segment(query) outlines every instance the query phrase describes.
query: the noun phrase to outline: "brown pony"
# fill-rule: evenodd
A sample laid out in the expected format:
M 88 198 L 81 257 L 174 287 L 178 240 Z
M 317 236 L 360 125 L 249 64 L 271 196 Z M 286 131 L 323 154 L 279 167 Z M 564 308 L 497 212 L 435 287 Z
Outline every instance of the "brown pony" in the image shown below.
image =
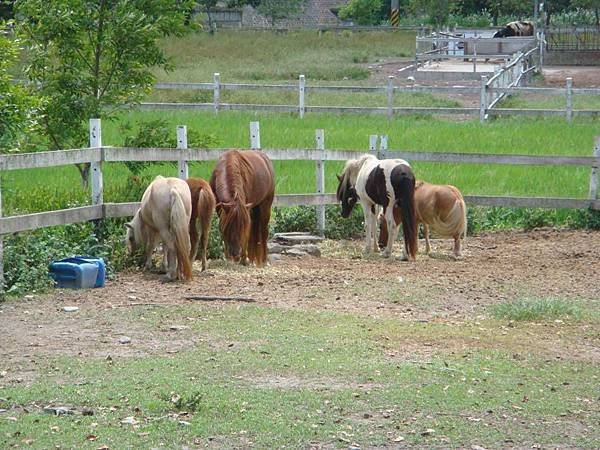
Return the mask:
M 191 195 L 191 217 L 189 225 L 189 232 L 191 240 L 191 245 L 190 260 L 193 262 L 196 258 L 199 242 L 198 221 L 200 226 L 200 240 L 202 264 L 202 271 L 206 270 L 207 262 L 206 256 L 207 254 L 208 238 L 210 230 L 212 216 L 215 210 L 216 199 L 208 182 L 201 178 L 188 178 L 186 181 L 190 189 Z
M 217 201 L 216 210 L 219 217 L 221 235 L 225 245 L 225 257 L 241 264 L 246 264 L 248 260 L 260 267 L 266 263 L 267 253 L 268 226 L 275 189 L 273 168 L 270 159 L 260 151 L 242 151 L 232 150 L 225 153 L 217 160 L 216 165 L 211 177 L 210 184 Z
M 427 183 L 421 180 L 417 180 L 415 188 L 415 204 L 417 224 L 423 223 L 424 234 L 426 243 L 426 253 L 430 252 L 431 248 L 429 238 L 429 226 L 442 237 L 452 237 L 454 241 L 453 253 L 457 257 L 461 256 L 461 235 L 466 239 L 467 224 L 466 205 L 460 191 L 452 185 L 436 185 Z M 386 220 L 380 216 L 379 221 L 380 226 L 379 247 L 384 248 L 388 242 L 388 233 Z

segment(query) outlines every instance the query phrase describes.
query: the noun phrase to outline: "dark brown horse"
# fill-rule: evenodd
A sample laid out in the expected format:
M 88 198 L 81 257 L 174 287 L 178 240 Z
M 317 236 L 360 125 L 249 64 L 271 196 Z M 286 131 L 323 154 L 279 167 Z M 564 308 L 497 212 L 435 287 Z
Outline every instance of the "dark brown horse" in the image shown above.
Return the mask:
M 216 165 L 211 177 L 210 184 L 217 201 L 216 210 L 219 217 L 221 235 L 225 245 L 225 255 L 228 259 L 246 264 L 248 260 L 258 266 L 262 266 L 266 263 L 267 253 L 268 226 L 275 189 L 273 168 L 270 159 L 263 153 L 259 151 L 239 151 L 233 150 L 225 153 L 217 160 Z
M 202 265 L 202 271 L 206 270 L 207 262 L 207 254 L 208 238 L 210 230 L 212 217 L 215 211 L 216 200 L 212 190 L 208 182 L 201 178 L 188 178 L 186 181 L 190 189 L 192 205 L 191 216 L 189 227 L 189 232 L 191 240 L 191 245 L 190 260 L 194 262 L 198 249 L 199 240 L 200 241 Z M 199 237 L 198 223 L 200 227 L 200 240 Z

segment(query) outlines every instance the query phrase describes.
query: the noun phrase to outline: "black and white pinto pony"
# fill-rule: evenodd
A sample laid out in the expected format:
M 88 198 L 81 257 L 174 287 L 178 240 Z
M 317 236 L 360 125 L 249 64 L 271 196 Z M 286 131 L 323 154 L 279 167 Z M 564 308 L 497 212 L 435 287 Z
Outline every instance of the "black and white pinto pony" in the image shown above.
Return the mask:
M 509 23 L 504 27 L 498 31 L 493 35 L 493 38 L 518 37 L 534 36 L 534 26 L 532 22 L 528 21 L 514 21 Z
M 366 235 L 365 254 L 378 251 L 377 238 L 377 220 L 379 213 L 379 206 L 383 206 L 383 213 L 388 225 L 390 237 L 383 252 L 383 257 L 391 257 L 393 243 L 396 239 L 400 223 L 402 223 L 404 242 L 403 259 L 414 261 L 417 253 L 418 239 L 414 198 L 415 192 L 415 177 L 409 164 L 401 159 L 392 159 L 380 160 L 371 154 L 366 154 L 357 159 L 347 161 L 342 174 L 337 176 L 339 181 L 337 192 L 337 198 L 341 203 L 342 209 L 341 213 L 342 217 L 347 218 L 358 201 L 362 205 Z

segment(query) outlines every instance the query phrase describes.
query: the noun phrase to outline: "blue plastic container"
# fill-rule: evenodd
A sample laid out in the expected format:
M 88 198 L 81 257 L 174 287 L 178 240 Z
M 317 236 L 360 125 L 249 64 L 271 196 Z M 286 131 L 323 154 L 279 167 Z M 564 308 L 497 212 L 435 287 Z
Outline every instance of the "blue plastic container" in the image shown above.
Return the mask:
M 89 256 L 76 256 L 71 258 L 67 258 L 57 261 L 51 263 L 49 267 L 49 275 L 57 282 L 57 287 L 64 288 L 80 289 L 98 287 L 103 287 L 105 280 L 105 265 L 103 259 Z
M 100 287 L 104 287 L 105 284 L 106 268 L 103 258 L 91 256 L 73 256 L 75 258 L 87 261 L 85 262 L 95 263 L 98 267 L 98 272 L 97 276 L 96 281 L 93 287 L 96 288 Z

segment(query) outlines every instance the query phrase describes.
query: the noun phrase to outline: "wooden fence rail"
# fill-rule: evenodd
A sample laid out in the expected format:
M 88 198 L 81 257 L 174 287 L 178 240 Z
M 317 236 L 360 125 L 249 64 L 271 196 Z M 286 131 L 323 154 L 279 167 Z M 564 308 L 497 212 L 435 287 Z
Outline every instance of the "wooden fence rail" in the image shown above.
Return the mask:
M 140 105 L 142 109 L 151 110 L 210 110 L 215 112 L 228 110 L 245 111 L 261 111 L 297 113 L 301 119 L 307 113 L 333 113 L 386 114 L 390 117 L 407 114 L 478 115 L 484 120 L 490 115 L 522 115 L 563 116 L 570 121 L 574 117 L 600 115 L 600 110 L 581 110 L 573 109 L 573 95 L 600 95 L 600 88 L 572 88 L 572 81 L 566 81 L 564 88 L 520 87 L 521 80 L 537 66 L 531 62 L 532 56 L 540 49 L 534 48 L 519 54 L 490 78 L 482 78 L 484 88 L 461 86 L 393 86 L 394 78 L 389 76 L 386 86 L 346 86 L 334 85 L 312 86 L 307 83 L 304 75 L 300 75 L 298 83 L 288 84 L 221 83 L 220 74 L 215 73 L 213 83 L 159 83 L 154 87 L 158 90 L 202 90 L 213 91 L 213 101 L 209 103 L 164 102 L 158 103 L 145 102 Z M 480 107 L 429 107 L 393 106 L 394 96 L 400 94 L 414 94 L 423 93 L 447 95 L 467 94 L 481 95 Z M 386 105 L 377 107 L 323 106 L 310 106 L 307 101 L 307 95 L 325 92 L 386 94 Z M 222 103 L 222 92 L 226 90 L 247 90 L 273 92 L 297 92 L 298 100 L 297 105 Z M 506 95 L 519 93 L 527 94 L 560 95 L 565 97 L 565 109 L 509 108 L 499 108 L 499 102 Z
M 2 217 L 2 194 L 0 190 L 0 286 L 2 286 L 2 235 L 48 227 L 108 218 L 132 216 L 140 205 L 136 202 L 120 203 L 104 203 L 103 198 L 102 162 L 143 161 L 173 161 L 178 163 L 178 176 L 187 179 L 189 161 L 214 161 L 228 149 L 187 149 L 187 134 L 184 125 L 177 128 L 178 148 L 129 148 L 101 146 L 101 125 L 99 119 L 91 119 L 90 124 L 90 148 L 11 155 L 0 155 L 0 171 L 6 171 L 59 166 L 87 162 L 91 162 L 92 205 L 67 209 L 6 217 Z M 600 160 L 600 136 L 596 137 L 592 156 L 548 156 L 439 152 L 419 152 L 388 149 L 387 136 L 371 135 L 369 151 L 381 158 L 399 157 L 407 160 L 448 163 L 525 165 L 548 166 L 586 166 L 591 168 L 588 199 L 531 197 L 486 196 L 476 195 L 464 196 L 468 204 L 475 205 L 519 207 L 560 208 L 587 208 L 600 209 L 600 201 L 597 197 Z M 336 204 L 335 194 L 325 193 L 325 161 L 344 161 L 360 157 L 365 151 L 325 149 L 325 131 L 317 129 L 315 149 L 266 149 L 262 150 L 273 160 L 304 160 L 315 161 L 316 193 L 276 195 L 274 206 L 293 206 L 308 205 L 317 207 L 317 227 L 322 234 L 325 228 L 325 205 Z M 250 149 L 260 149 L 260 130 L 258 122 L 250 122 Z M 378 139 L 381 145 L 377 149 Z

